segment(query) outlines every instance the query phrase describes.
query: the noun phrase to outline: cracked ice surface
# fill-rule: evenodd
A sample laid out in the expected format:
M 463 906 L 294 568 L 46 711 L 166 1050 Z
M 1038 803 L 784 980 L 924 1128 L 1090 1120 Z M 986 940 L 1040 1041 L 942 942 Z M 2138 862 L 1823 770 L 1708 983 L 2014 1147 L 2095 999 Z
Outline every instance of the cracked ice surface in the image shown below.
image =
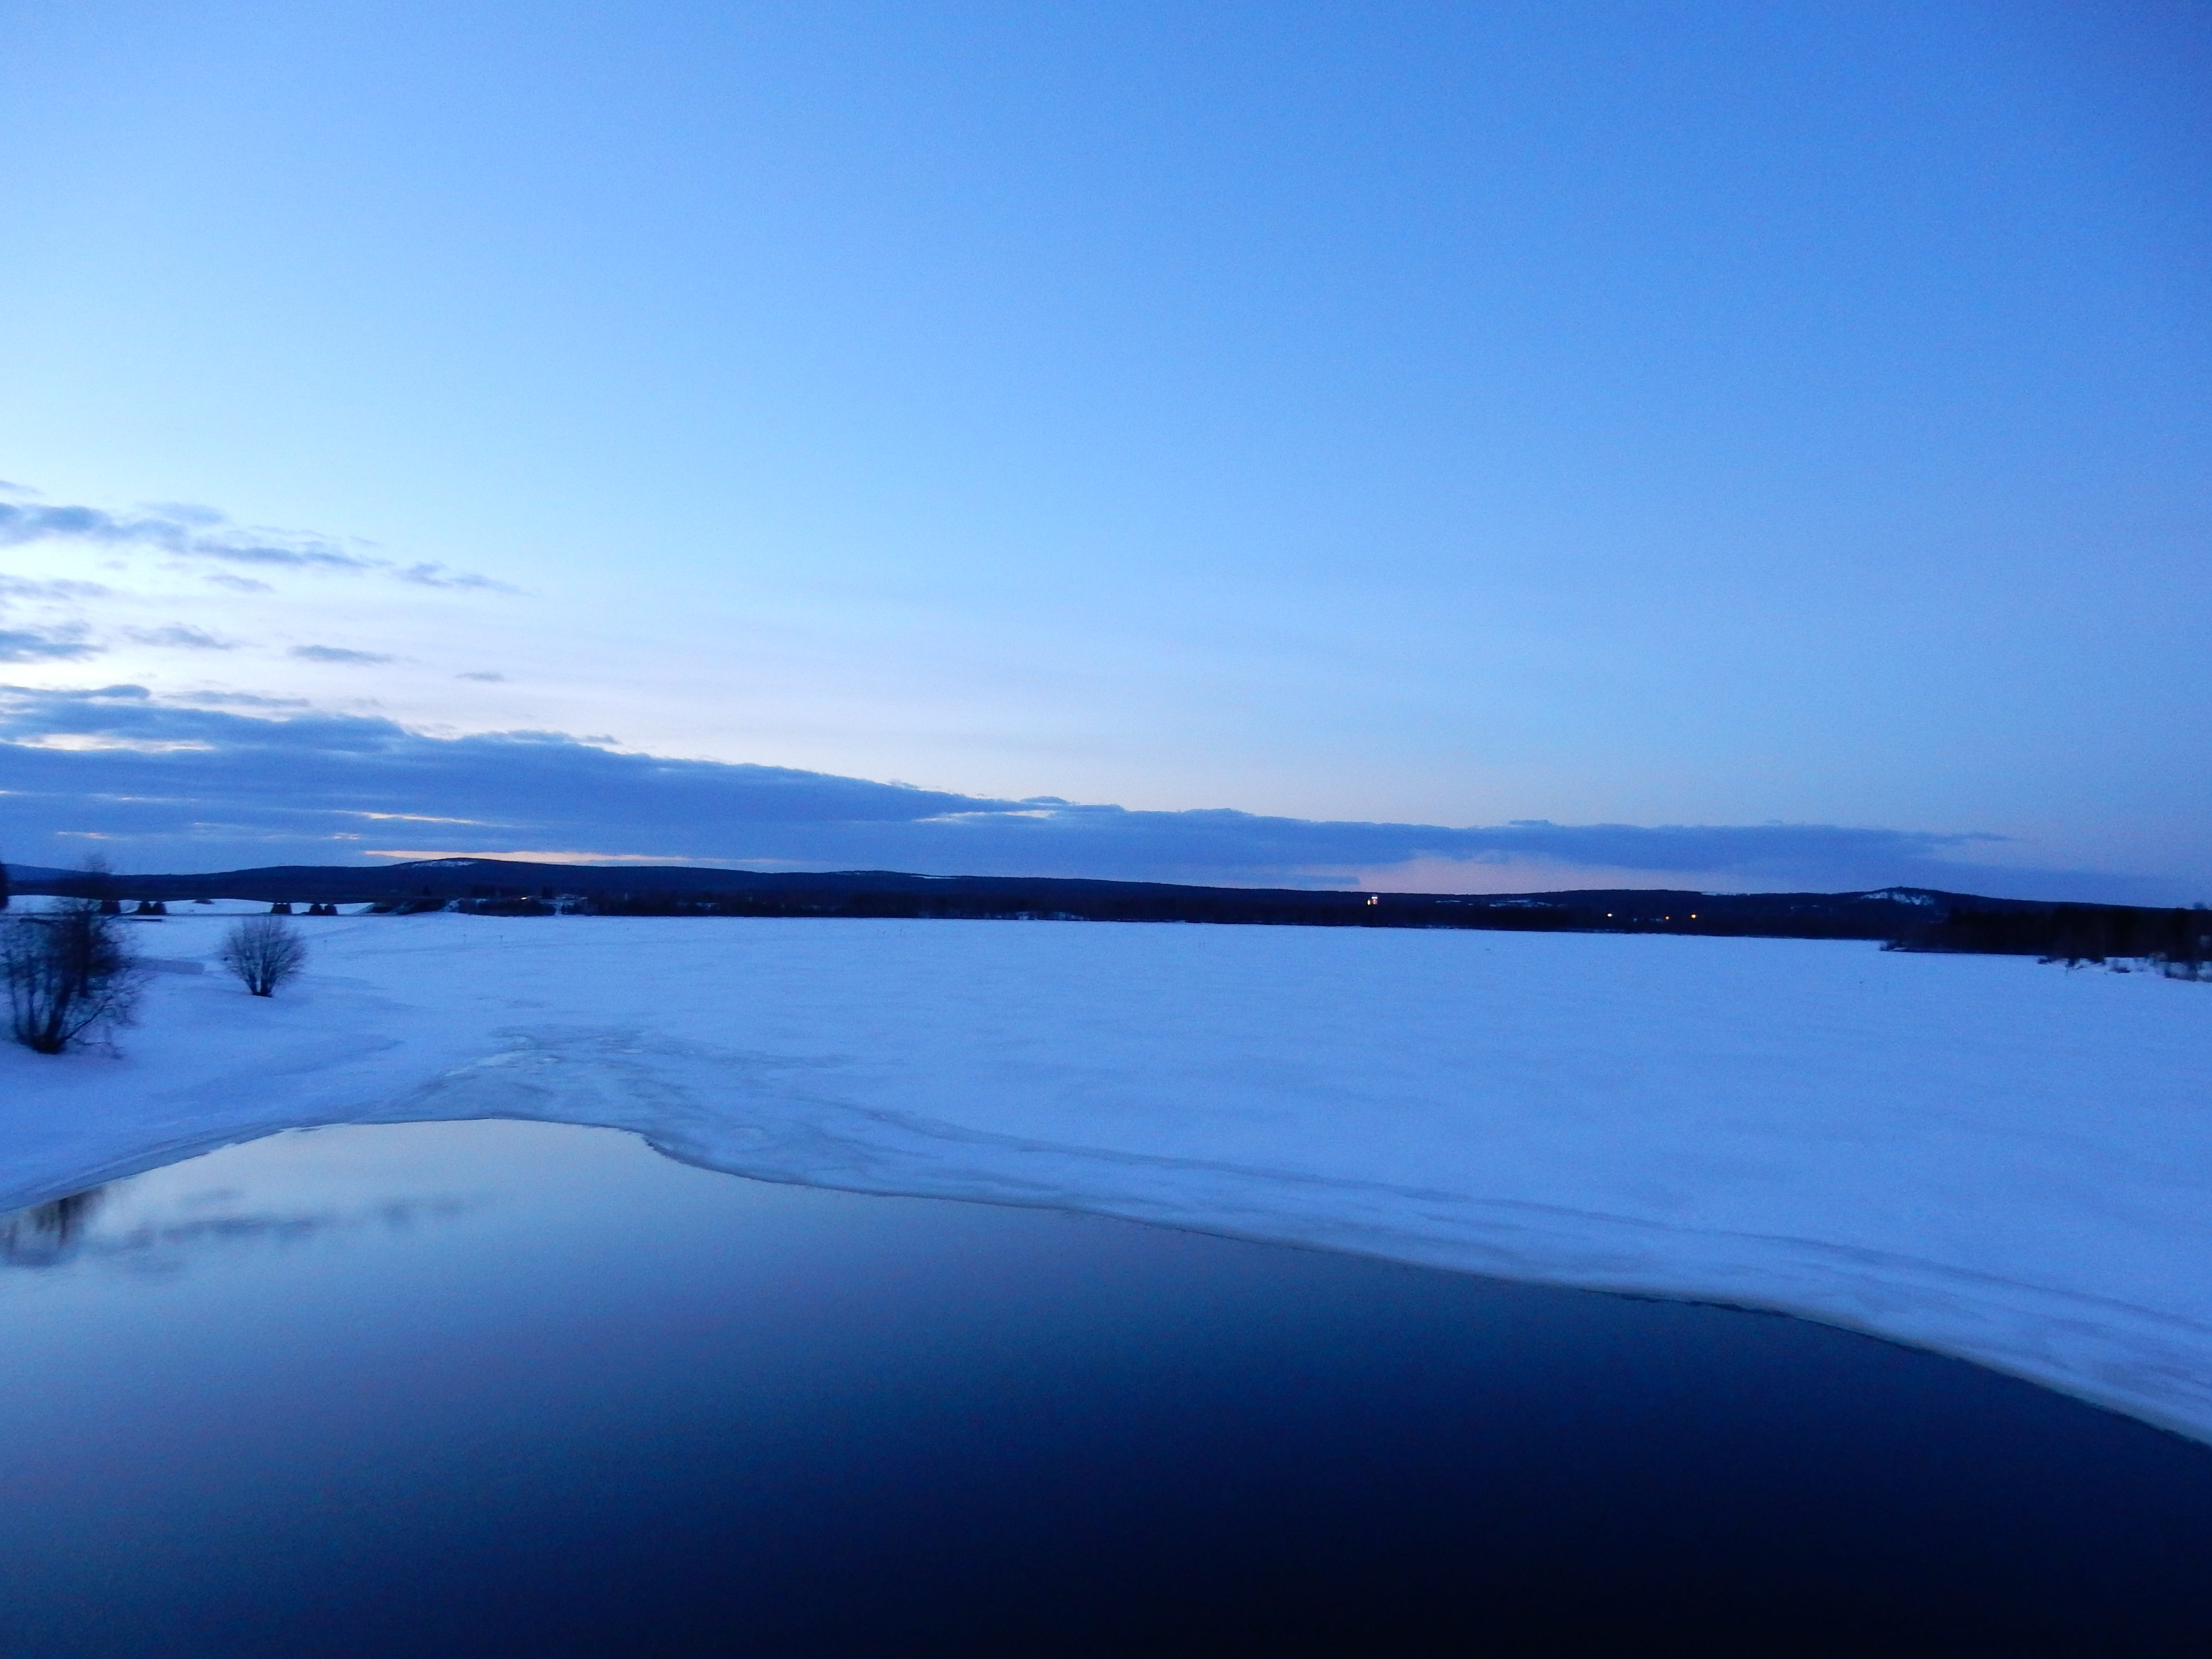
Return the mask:
M 301 921 L 317 952 L 307 977 L 264 1001 L 217 975 L 162 974 L 118 1057 L 0 1051 L 0 1209 L 13 1208 L 270 1130 L 335 1121 L 509 1116 L 632 1128 L 678 1158 L 744 1175 L 860 1189 L 1069 1207 L 1517 1278 L 1777 1307 L 1970 1358 L 2212 1441 L 2212 988 L 2139 976 L 2066 973 L 2021 960 L 1903 956 L 1822 942 L 1088 924 L 431 917 Z M 143 949 L 175 959 L 211 956 L 223 919 L 187 915 L 140 928 Z

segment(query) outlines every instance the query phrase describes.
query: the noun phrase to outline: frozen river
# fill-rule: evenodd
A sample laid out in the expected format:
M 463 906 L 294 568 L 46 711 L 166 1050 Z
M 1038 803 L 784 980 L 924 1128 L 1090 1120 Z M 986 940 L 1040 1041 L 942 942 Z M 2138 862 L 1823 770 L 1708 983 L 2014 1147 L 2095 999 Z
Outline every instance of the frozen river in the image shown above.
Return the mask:
M 2144 976 L 2065 972 L 2021 960 L 1900 956 L 1850 943 L 1316 929 L 948 922 L 476 918 L 445 915 L 303 921 L 316 951 L 308 976 L 270 1002 L 212 974 L 163 973 L 118 1056 L 0 1052 L 0 1206 L 27 1204 L 275 1127 L 337 1121 L 503 1115 L 634 1129 L 685 1160 L 739 1174 L 858 1190 L 1068 1208 L 1510 1278 L 1775 1308 L 1978 1361 L 2203 1439 L 2212 1423 L 2212 988 Z M 223 919 L 189 914 L 133 927 L 145 952 L 195 968 L 215 951 Z

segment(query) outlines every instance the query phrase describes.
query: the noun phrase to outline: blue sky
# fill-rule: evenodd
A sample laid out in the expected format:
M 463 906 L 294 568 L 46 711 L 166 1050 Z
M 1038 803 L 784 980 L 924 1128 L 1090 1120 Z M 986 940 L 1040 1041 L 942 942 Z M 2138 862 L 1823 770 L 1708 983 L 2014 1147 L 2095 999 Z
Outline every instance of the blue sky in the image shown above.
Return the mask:
M 2212 897 L 2202 645 L 2212 606 L 2212 13 L 2198 4 L 1097 6 L 0 5 L 0 566 L 8 744 L 1 753 L 0 854 L 171 869 L 461 849 L 1424 886 L 1942 884 L 2100 896 Z M 814 818 L 761 817 L 772 769 L 845 780 Z M 707 793 L 625 799 L 609 758 L 666 760 Z M 836 816 L 890 783 L 914 785 L 888 819 Z

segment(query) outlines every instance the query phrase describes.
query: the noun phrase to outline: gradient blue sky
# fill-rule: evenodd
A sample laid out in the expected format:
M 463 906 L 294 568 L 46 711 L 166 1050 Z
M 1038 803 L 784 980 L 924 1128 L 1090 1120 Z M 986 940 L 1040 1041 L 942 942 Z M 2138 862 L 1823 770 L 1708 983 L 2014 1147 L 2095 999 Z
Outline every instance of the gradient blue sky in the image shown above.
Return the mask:
M 847 864 L 858 844 L 830 817 L 813 841 L 748 815 L 757 772 L 730 771 L 690 822 L 599 797 L 606 751 L 916 783 L 958 821 L 1058 822 L 1049 794 L 1158 828 L 1139 841 L 893 842 L 864 861 L 1431 887 L 1872 885 L 1957 866 L 1951 885 L 2113 896 L 2212 897 L 2206 641 L 2212 607 L 2212 10 L 2196 3 L 1098 5 L 84 4 L 0 8 L 0 650 L 9 658 L 0 853 L 60 863 L 101 837 L 124 868 L 473 849 Z M 1221 807 L 1345 833 L 1224 850 Z M 272 805 L 307 752 L 348 805 L 318 820 Z M 1620 831 L 1582 842 L 1448 838 L 1530 818 Z M 1656 826 L 1710 827 L 1692 867 Z

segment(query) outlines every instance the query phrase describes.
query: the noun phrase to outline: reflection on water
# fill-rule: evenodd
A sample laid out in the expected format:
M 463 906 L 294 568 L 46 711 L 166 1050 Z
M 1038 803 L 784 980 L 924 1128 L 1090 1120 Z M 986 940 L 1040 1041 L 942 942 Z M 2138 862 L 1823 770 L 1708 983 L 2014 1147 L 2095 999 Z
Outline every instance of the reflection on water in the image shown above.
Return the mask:
M 2212 1653 L 2212 1451 L 1974 1367 L 1778 1316 L 1559 1291 L 1042 1212 L 766 1186 L 668 1162 L 631 1137 L 532 1123 L 476 1122 L 344 1128 L 267 1138 L 7 1218 L 7 1258 L 54 1270 L 0 1277 L 0 1652 L 187 1659 L 434 1652 L 533 1655 L 1732 1653 Z
M 303 1207 L 297 1192 L 270 1194 L 265 1188 L 179 1179 L 179 1172 L 197 1167 L 188 1164 L 75 1193 L 0 1217 L 0 1266 L 48 1269 L 75 1266 L 109 1266 L 143 1275 L 181 1272 L 197 1257 L 227 1248 L 285 1247 L 366 1233 L 402 1233 L 464 1215 L 487 1200 L 483 1194 L 343 1192 L 337 1202 Z
M 0 1217 L 0 1264 L 34 1267 L 51 1267 L 68 1259 L 80 1244 L 88 1223 L 102 1202 L 106 1188 L 94 1188 Z

